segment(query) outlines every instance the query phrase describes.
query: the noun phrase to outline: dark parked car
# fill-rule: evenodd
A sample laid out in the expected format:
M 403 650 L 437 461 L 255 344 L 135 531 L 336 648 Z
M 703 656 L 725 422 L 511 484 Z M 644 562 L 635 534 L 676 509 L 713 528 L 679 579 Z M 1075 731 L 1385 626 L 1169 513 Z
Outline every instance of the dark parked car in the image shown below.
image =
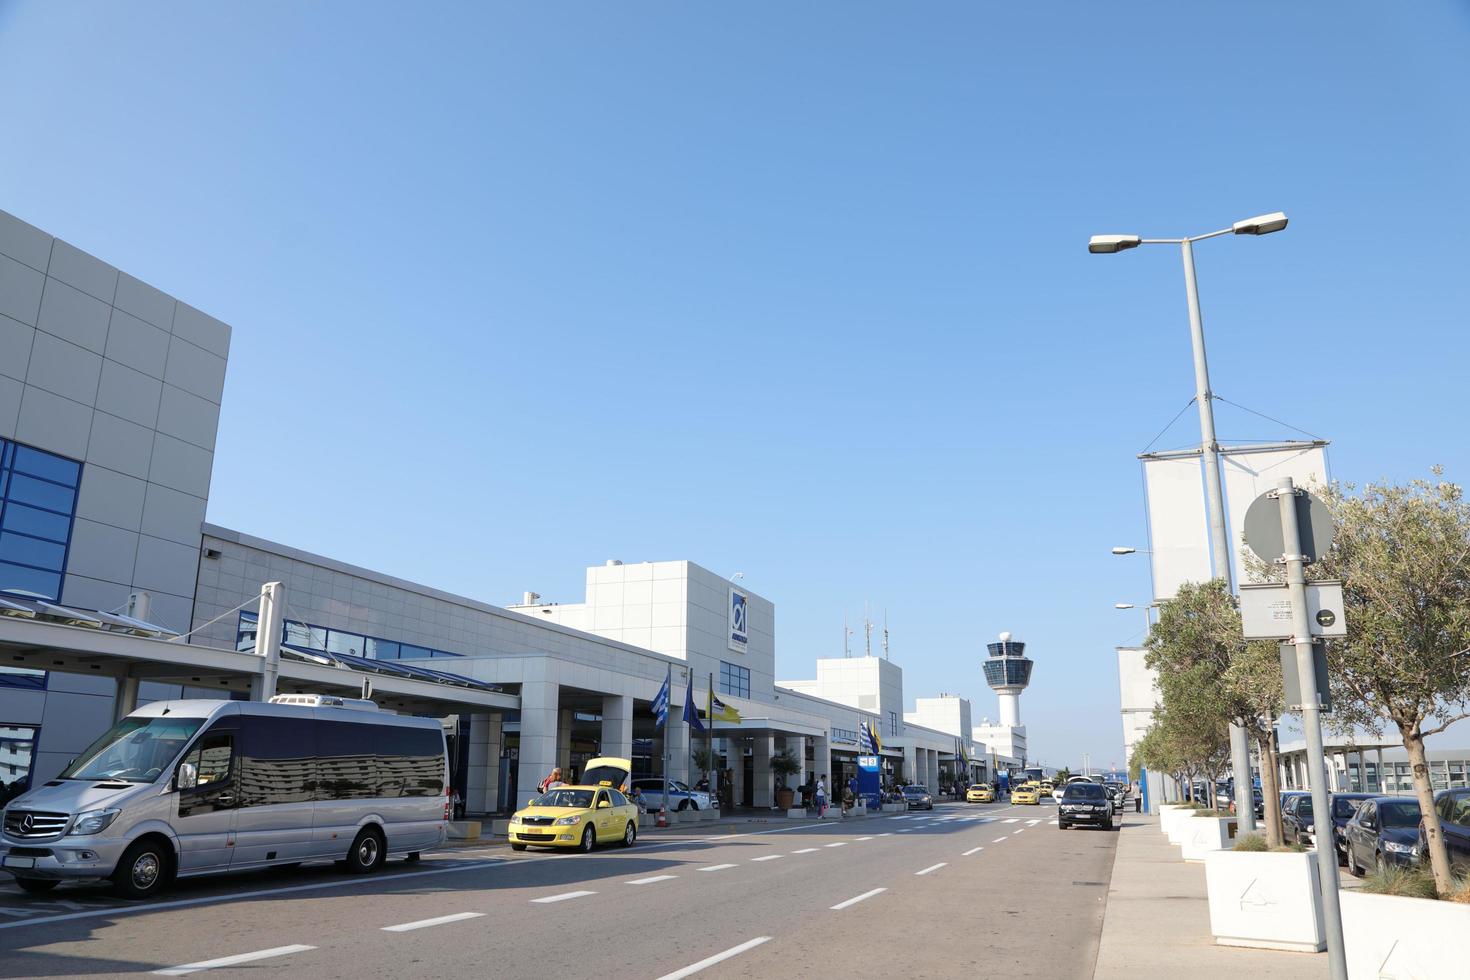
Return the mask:
M 902 792 L 908 810 L 916 809 L 933 810 L 933 798 L 923 786 L 914 785 L 903 787 Z
M 1389 865 L 1408 867 L 1416 863 L 1419 855 L 1418 836 L 1421 813 L 1418 800 L 1406 797 L 1376 797 L 1361 801 L 1354 816 L 1345 824 L 1344 833 L 1346 866 L 1352 875 L 1360 876 L 1370 869 L 1381 872 Z
M 1470 788 L 1457 788 L 1439 791 L 1434 798 L 1434 808 L 1439 817 L 1452 868 L 1457 874 L 1464 875 L 1470 874 Z M 1426 842 L 1421 817 L 1418 835 L 1419 856 L 1427 860 Z
M 1316 846 L 1316 832 L 1311 795 L 1304 793 L 1288 800 L 1282 816 L 1283 824 L 1283 835 L 1286 840 Z M 1375 798 L 1376 794 L 1358 793 L 1338 793 L 1330 796 L 1333 818 L 1332 836 L 1339 863 L 1345 860 L 1345 847 L 1343 839 L 1343 829 L 1364 800 Z
M 1076 824 L 1088 824 L 1110 830 L 1114 827 L 1113 815 L 1114 805 L 1104 787 L 1095 783 L 1074 783 L 1067 786 L 1059 802 L 1058 827 L 1063 831 Z

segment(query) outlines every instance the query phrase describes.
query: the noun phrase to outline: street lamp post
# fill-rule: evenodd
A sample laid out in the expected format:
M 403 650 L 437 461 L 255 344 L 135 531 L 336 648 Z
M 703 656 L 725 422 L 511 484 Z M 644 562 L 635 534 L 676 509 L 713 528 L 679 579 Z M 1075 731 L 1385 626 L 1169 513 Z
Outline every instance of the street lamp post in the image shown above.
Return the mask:
M 1214 577 L 1231 582 L 1230 554 L 1219 463 L 1219 446 L 1216 434 L 1193 251 L 1193 243 L 1229 234 L 1261 235 L 1283 230 L 1289 221 L 1284 213 L 1276 212 L 1236 222 L 1231 227 L 1197 236 L 1174 239 L 1145 239 L 1135 235 L 1098 235 L 1089 240 L 1089 252 L 1096 254 L 1111 254 L 1146 244 L 1175 244 L 1181 247 L 1190 324 L 1201 438 L 1201 453 L 1205 468 L 1205 481 Z M 1237 799 L 1248 799 L 1252 788 L 1249 739 L 1243 727 L 1230 725 L 1232 765 Z M 1246 833 L 1255 831 L 1253 806 L 1237 806 L 1240 828 Z

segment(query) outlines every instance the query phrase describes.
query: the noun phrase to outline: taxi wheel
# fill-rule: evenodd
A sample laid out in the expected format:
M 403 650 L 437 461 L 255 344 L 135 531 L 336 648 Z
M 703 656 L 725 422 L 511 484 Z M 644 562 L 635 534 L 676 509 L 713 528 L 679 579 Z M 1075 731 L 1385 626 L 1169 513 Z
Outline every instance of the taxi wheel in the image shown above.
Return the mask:
M 680 801 L 676 809 L 679 812 L 687 811 L 690 805 L 690 802 L 687 798 Z
M 522 843 L 511 843 L 510 846 L 513 851 L 525 851 L 527 846 L 526 844 Z
M 636 838 L 636 829 L 631 820 L 626 826 L 622 841 L 622 846 L 626 848 L 634 846 Z
M 579 850 L 583 853 L 588 853 L 592 852 L 595 846 L 595 834 L 593 828 L 589 826 L 585 828 L 579 844 Z

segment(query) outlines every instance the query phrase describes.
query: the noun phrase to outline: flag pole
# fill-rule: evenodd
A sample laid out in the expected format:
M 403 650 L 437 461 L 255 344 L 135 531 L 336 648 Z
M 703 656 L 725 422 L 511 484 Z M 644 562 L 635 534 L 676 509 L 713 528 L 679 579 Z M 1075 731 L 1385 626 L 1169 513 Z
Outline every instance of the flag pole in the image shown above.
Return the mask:
M 710 671 L 709 678 L 709 687 L 707 705 L 707 717 L 709 724 L 707 731 L 707 760 L 710 766 L 709 779 L 710 786 L 715 790 L 717 801 L 719 797 L 719 781 L 714 772 L 713 739 L 713 733 L 715 721 L 712 705 L 713 697 L 713 675 Z M 732 810 L 733 808 L 733 794 L 732 796 Z
M 669 763 L 670 755 L 669 747 L 672 709 L 671 698 L 672 694 L 671 677 L 671 664 L 666 666 L 666 689 L 669 693 L 665 706 L 665 720 L 663 728 L 663 794 L 661 809 L 667 809 L 669 784 L 667 768 Z

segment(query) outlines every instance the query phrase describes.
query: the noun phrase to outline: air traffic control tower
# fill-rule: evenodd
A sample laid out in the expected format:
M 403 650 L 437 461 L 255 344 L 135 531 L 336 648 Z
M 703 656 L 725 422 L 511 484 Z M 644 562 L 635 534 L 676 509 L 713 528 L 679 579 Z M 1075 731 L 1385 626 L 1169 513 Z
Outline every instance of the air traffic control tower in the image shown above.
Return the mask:
M 1021 727 L 1020 694 L 1029 684 L 1033 662 L 1024 656 L 1025 643 L 1013 641 L 1009 632 L 1001 632 L 998 642 L 988 644 L 989 656 L 983 665 L 987 683 L 998 694 L 1001 725 L 1015 727 Z

